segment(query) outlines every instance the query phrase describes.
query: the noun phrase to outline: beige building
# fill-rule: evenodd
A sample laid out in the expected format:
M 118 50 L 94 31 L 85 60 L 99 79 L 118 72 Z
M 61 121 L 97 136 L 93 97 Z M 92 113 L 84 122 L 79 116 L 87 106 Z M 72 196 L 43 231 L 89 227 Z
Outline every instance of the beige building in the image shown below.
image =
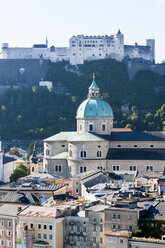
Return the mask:
M 66 178 L 77 175 L 77 174 L 92 170 L 106 170 L 113 171 L 116 173 L 125 173 L 132 172 L 136 175 L 144 175 L 151 171 L 161 174 L 163 173 L 165 166 L 165 132 L 135 132 L 125 129 L 113 129 L 113 112 L 110 105 L 100 97 L 100 91 L 94 79 L 90 87 L 87 100 L 83 101 L 78 108 L 76 116 L 77 122 L 77 131 L 73 132 L 61 132 L 44 140 L 44 167 L 48 172 L 60 177 L 66 177 Z
M 64 217 L 60 211 L 58 209 L 49 207 L 32 206 L 28 206 L 27 208 L 21 211 L 18 215 L 17 238 L 17 248 L 52 248 L 62 248 L 63 246 L 63 224 L 62 224 Z

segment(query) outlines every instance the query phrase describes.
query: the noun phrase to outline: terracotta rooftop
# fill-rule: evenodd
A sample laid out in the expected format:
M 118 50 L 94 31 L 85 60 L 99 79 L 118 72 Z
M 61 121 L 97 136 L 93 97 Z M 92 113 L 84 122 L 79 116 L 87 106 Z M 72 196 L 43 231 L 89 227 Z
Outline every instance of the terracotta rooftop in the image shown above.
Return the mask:
M 55 219 L 64 217 L 62 213 L 57 208 L 49 207 L 34 206 L 30 206 L 25 209 L 25 210 L 22 211 L 17 215 L 22 216 L 38 218 L 51 218 Z

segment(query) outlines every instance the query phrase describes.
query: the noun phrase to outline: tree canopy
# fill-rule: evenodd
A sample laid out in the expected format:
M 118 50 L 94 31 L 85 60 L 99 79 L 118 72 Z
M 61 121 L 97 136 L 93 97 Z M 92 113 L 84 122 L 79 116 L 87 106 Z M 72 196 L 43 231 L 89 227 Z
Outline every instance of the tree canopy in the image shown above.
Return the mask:
M 86 99 L 88 92 L 88 88 L 92 81 L 92 75 L 95 71 L 96 78 L 96 82 L 100 88 L 102 98 L 109 102 L 112 107 L 114 114 L 114 127 L 129 127 L 136 131 L 145 130 L 165 130 L 165 107 L 164 103 L 165 91 L 165 84 L 162 77 L 149 71 L 142 71 L 136 74 L 133 80 L 129 80 L 124 64 L 111 59 L 95 61 L 86 63 L 77 67 L 71 66 L 66 62 L 49 63 L 47 79 L 53 82 L 54 87 L 59 85 L 59 83 L 63 86 L 67 87 L 67 94 L 56 94 L 53 90 L 49 91 L 45 88 L 39 87 L 35 87 L 21 88 L 16 90 L 10 89 L 0 99 L 0 134 L 3 139 L 43 139 L 56 133 L 62 131 L 71 131 L 76 130 L 76 121 L 75 117 L 78 106 L 82 101 Z M 125 103 L 129 103 L 129 114 L 122 114 L 121 107 Z
M 10 182 L 17 182 L 18 179 L 22 177 L 26 176 L 30 174 L 30 169 L 21 163 L 21 164 L 18 165 L 15 170 L 11 173 L 10 178 Z

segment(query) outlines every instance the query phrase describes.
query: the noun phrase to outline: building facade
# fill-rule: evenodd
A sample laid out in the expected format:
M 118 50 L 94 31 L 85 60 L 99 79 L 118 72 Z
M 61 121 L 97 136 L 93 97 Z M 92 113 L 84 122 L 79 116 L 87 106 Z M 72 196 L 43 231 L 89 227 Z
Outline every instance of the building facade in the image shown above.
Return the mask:
M 89 36 L 79 35 L 71 37 L 69 41 L 69 47 L 59 47 L 51 46 L 49 49 L 47 38 L 45 44 L 36 44 L 30 48 L 16 48 L 9 47 L 8 43 L 3 43 L 2 46 L 1 58 L 4 59 L 46 59 L 50 60 L 54 62 L 65 60 L 70 62 L 70 64 L 75 65 L 80 64 L 84 64 L 84 61 L 89 61 L 102 59 L 111 58 L 121 61 L 125 58 L 134 59 L 134 58 L 138 59 L 145 60 L 153 64 L 155 60 L 155 40 L 151 39 L 146 40 L 146 45 L 140 46 L 136 43 L 133 45 L 124 45 L 124 36 L 119 30 L 116 34 L 108 36 L 109 35 L 99 36 Z
M 66 177 L 66 178 L 77 175 L 77 174 L 92 170 L 101 170 L 112 171 L 116 173 L 126 173 L 131 172 L 135 175 L 144 175 L 151 171 L 158 173 L 163 174 L 165 166 L 165 132 L 134 132 L 130 130 L 125 131 L 118 129 L 117 130 L 113 129 L 113 112 L 110 105 L 100 97 L 100 91 L 94 80 L 89 88 L 88 98 L 82 102 L 78 108 L 76 116 L 77 122 L 77 131 L 73 132 L 61 132 L 44 140 L 44 167 L 48 172 L 60 177 Z
M 63 226 L 62 222 L 64 217 L 60 211 L 55 208 L 48 207 L 32 206 L 28 206 L 27 208 L 22 211 L 18 214 L 17 237 L 18 237 L 17 242 L 17 247 L 24 248 L 41 248 L 39 247 L 48 248 L 62 248 L 63 246 Z

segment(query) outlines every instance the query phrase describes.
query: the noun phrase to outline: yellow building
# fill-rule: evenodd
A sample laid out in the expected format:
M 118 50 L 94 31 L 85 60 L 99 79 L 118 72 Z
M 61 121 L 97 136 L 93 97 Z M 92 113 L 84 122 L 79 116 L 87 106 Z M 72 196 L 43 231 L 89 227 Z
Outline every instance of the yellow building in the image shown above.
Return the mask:
M 28 206 L 27 208 L 23 210 L 18 214 L 17 239 L 17 247 L 20 248 L 62 248 L 63 246 L 63 221 L 64 217 L 62 213 L 56 208 L 51 208 L 36 206 Z

